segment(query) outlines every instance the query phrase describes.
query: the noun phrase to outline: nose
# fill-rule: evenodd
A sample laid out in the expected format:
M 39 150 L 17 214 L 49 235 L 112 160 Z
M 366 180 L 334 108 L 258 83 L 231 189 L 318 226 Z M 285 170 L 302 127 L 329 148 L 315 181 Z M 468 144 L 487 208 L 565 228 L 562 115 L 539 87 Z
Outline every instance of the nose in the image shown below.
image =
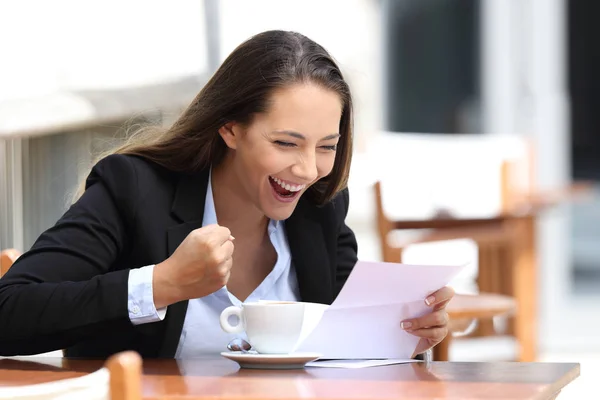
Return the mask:
M 316 160 L 316 156 L 314 152 L 307 151 L 300 154 L 298 161 L 292 166 L 292 173 L 297 177 L 307 183 L 312 182 L 317 178 L 318 174 L 318 170 Z

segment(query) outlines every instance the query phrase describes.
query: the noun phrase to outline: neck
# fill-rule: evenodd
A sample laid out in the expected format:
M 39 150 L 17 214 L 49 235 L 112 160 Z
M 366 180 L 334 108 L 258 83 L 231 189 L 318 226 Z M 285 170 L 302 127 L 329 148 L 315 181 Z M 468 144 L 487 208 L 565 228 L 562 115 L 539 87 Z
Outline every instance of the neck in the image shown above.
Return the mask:
M 263 237 L 256 233 L 266 232 L 269 220 L 263 213 L 250 202 L 236 174 L 227 157 L 219 165 L 212 168 L 211 175 L 211 181 L 212 191 L 216 214 L 220 225 L 230 229 L 234 237 Z

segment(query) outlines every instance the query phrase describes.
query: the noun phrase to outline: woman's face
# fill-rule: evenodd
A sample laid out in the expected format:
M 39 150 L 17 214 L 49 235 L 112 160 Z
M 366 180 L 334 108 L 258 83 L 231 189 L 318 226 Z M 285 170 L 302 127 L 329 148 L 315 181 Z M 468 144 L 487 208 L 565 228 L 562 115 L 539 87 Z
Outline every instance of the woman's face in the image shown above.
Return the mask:
M 221 135 L 232 151 L 232 163 L 240 188 L 252 203 L 269 218 L 277 220 L 287 219 L 292 213 L 300 197 L 311 185 L 331 172 L 334 164 L 342 109 L 342 102 L 337 93 L 314 84 L 303 83 L 289 86 L 274 92 L 272 96 L 269 110 L 265 113 L 257 114 L 249 125 L 230 124 L 229 128 L 221 129 Z

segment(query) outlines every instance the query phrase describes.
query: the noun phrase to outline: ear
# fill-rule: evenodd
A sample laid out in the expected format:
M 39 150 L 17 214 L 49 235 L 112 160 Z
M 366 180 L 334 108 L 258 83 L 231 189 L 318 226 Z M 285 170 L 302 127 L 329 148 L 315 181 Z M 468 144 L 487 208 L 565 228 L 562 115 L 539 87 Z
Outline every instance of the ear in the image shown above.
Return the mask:
M 227 146 L 231 149 L 235 150 L 237 147 L 237 142 L 239 130 L 235 122 L 229 122 L 218 129 L 219 134 L 222 138 Z

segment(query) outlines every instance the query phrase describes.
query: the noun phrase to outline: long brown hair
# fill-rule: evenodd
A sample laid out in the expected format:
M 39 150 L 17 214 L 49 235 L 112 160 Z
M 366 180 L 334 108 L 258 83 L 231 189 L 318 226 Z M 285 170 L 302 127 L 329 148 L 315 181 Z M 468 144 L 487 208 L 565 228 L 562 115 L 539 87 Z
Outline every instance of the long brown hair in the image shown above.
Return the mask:
M 342 101 L 343 106 L 339 130 L 341 135 L 338 143 L 334 166 L 331 173 L 312 186 L 307 193 L 318 205 L 330 200 L 335 194 L 346 186 L 351 162 L 353 129 L 352 100 L 350 91 L 337 64 L 323 47 L 300 33 L 274 30 L 257 34 L 238 46 L 227 58 L 175 123 L 165 131 L 152 126 L 140 130 L 119 147 L 102 156 L 114 153 L 134 155 L 150 160 L 170 170 L 178 172 L 193 172 L 220 163 L 228 149 L 218 133 L 219 128 L 232 121 L 244 124 L 250 122 L 255 114 L 267 111 L 271 94 L 274 90 L 291 84 L 309 82 L 318 84 L 337 93 Z

